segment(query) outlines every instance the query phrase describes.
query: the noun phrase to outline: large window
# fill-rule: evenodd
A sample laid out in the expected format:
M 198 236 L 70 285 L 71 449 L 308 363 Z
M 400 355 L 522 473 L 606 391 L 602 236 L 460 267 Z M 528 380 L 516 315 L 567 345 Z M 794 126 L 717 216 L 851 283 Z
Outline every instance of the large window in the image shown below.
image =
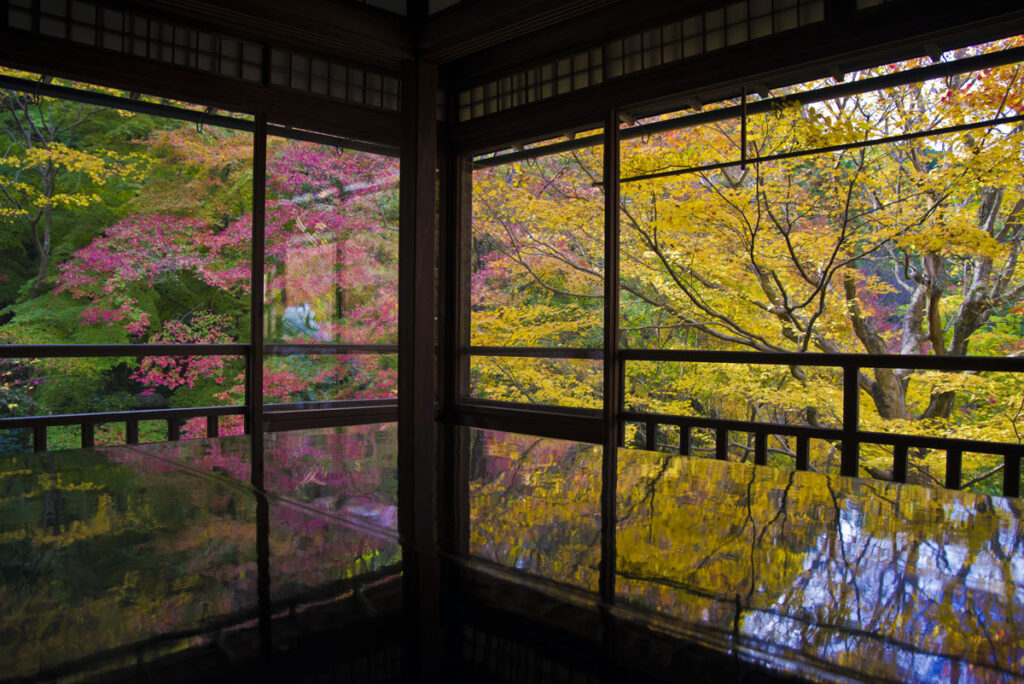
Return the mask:
M 735 99 L 643 118 L 622 117 L 618 169 L 602 169 L 601 133 L 581 133 L 474 159 L 469 310 L 469 397 L 522 404 L 601 407 L 601 354 L 582 358 L 606 344 L 602 320 L 605 281 L 612 278 L 620 290 L 614 364 L 623 389 L 610 411 L 620 422 L 622 445 L 699 456 L 994 492 L 1019 490 L 1019 446 L 1024 438 L 1023 382 L 1018 356 L 1022 329 L 1024 217 L 1021 69 L 1012 39 L 774 90 L 752 87 Z M 605 172 L 618 178 L 618 265 L 612 272 L 605 266 Z M 563 360 L 541 359 L 554 348 Z
M 581 133 L 591 144 L 560 150 L 566 139 L 549 140 L 516 154 L 477 157 L 473 174 L 472 251 L 468 288 L 470 292 L 470 344 L 478 349 L 471 358 L 469 392 L 473 398 L 584 408 L 600 407 L 602 366 L 595 353 L 601 346 L 603 323 L 603 234 L 602 149 L 599 134 Z
M 398 158 L 326 144 L 271 137 L 268 143 L 267 203 L 265 266 L 265 330 L 264 401 L 269 404 L 397 398 L 397 338 Z
M 276 409 L 296 409 L 335 401 L 392 402 L 396 399 L 398 160 L 387 149 L 271 124 L 267 144 L 265 205 L 254 208 L 254 185 L 255 117 L 3 69 L 5 87 L 0 93 L 0 320 L 0 422 L 0 451 L 241 434 L 250 397 L 246 357 L 263 353 L 263 400 Z M 264 265 L 264 346 L 255 351 L 251 346 L 253 265 Z M 252 254 L 254 216 L 263 214 L 265 254 Z
M 126 109 L 26 90 L 4 89 L 0 125 L 4 150 L 0 156 L 0 303 L 0 343 L 28 345 L 204 345 L 248 342 L 250 329 L 248 296 L 253 135 L 250 120 L 239 115 L 211 114 L 205 123 L 177 117 L 197 114 L 196 109 L 179 104 L 148 109 L 149 98 L 124 99 L 126 106 L 141 103 L 142 107 Z M 0 417 L 222 406 L 237 403 L 232 391 L 245 369 L 242 354 L 174 355 L 112 353 L 91 346 L 76 354 L 2 359 Z M 166 425 L 145 421 L 130 429 L 123 422 L 97 425 L 94 440 L 122 443 L 128 437 L 145 441 L 167 438 Z M 49 429 L 48 447 L 72 447 L 84 439 L 81 426 L 69 425 Z M 28 445 L 26 432 L 4 432 L 5 449 Z M 206 427 L 201 418 L 173 428 L 193 437 Z M 84 84 L 57 82 L 80 93 L 102 91 Z M 240 417 L 224 416 L 224 430 L 240 430 Z M 38 78 L 6 70 L 5 75 Z
M 1019 350 L 1024 282 L 1018 262 L 1024 242 L 1020 224 L 1024 203 L 1019 177 L 1024 155 L 1019 119 L 1020 65 L 1013 63 L 973 69 L 967 65 L 1018 42 L 1014 40 L 945 55 L 965 67 L 948 70 L 923 59 L 855 74 L 847 84 L 808 83 L 732 102 L 726 107 L 679 117 L 656 117 L 623 132 L 621 183 L 621 323 L 626 349 L 826 353 L 923 356 L 1014 356 Z M 626 410 L 703 418 L 828 428 L 851 427 L 850 407 L 844 404 L 843 376 L 856 374 L 859 413 L 852 427 L 871 431 L 1020 443 L 1024 417 L 1020 403 L 1024 382 L 1019 374 L 931 369 L 859 366 L 736 363 L 726 356 L 695 364 L 682 357 L 642 358 L 626 363 Z M 709 430 L 695 430 L 690 437 L 692 453 L 752 461 L 757 455 L 757 433 L 730 429 L 724 450 Z M 957 453 L 962 462 L 961 483 L 999 491 L 1003 457 Z M 910 447 L 908 479 L 938 485 L 948 480 L 946 450 Z M 859 448 L 862 473 L 884 478 L 893 476 L 893 446 L 865 443 Z M 795 435 L 769 434 L 759 459 L 792 468 L 798 457 Z M 679 448 L 678 427 L 649 436 L 659 426 L 637 422 L 627 426 L 627 443 Z M 840 443 L 812 438 L 804 463 L 815 469 L 840 469 Z

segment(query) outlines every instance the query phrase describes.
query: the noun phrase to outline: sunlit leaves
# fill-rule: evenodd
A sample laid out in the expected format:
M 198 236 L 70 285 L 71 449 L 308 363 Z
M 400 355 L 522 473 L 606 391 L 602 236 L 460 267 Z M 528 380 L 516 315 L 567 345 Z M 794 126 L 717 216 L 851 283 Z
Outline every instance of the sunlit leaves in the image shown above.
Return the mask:
M 751 116 L 746 126 L 746 167 L 692 168 L 741 159 L 741 123 L 730 119 L 625 139 L 621 148 L 620 323 L 626 347 L 867 353 L 1009 354 L 1019 352 L 1020 302 L 1024 296 L 1024 275 L 1019 264 L 1024 246 L 1024 187 L 1020 184 L 1024 138 L 1015 123 L 922 135 L 942 128 L 1012 114 L 1019 105 L 1021 67 L 1011 65 L 803 105 L 797 85 L 790 103 Z M 565 152 L 474 173 L 474 256 L 472 336 L 474 344 L 521 345 L 570 344 L 580 329 L 580 316 L 601 278 L 603 201 L 580 181 L 597 180 L 589 149 L 575 157 Z M 802 368 L 766 370 L 742 366 L 679 370 L 679 364 L 627 364 L 626 388 L 633 405 L 660 412 L 815 425 L 843 420 L 836 370 Z M 952 382 L 934 382 L 927 374 L 867 368 L 861 373 L 861 420 L 867 429 L 902 426 L 908 432 L 1019 442 L 1017 393 L 993 377 L 966 374 Z M 542 366 L 496 359 L 473 364 L 479 396 L 526 402 L 533 396 L 576 396 L 580 375 L 546 373 Z M 629 177 L 683 169 L 690 173 L 637 180 Z M 561 326 L 550 312 L 559 306 L 566 312 Z M 854 78 L 886 73 L 896 67 L 882 67 Z M 892 458 L 872 451 L 868 464 Z M 922 449 L 911 456 L 924 464 L 930 458 Z M 819 152 L 785 156 L 811 148 L 829 148 Z

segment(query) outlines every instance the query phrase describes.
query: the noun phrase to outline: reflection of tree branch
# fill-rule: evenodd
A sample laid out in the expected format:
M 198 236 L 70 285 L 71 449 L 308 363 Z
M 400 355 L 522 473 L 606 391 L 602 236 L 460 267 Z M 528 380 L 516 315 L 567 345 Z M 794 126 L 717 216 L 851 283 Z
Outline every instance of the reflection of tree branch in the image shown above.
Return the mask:
M 648 528 L 649 542 L 653 542 L 653 525 L 655 514 L 655 504 L 656 488 L 658 484 L 662 479 L 667 471 L 672 455 L 666 454 L 661 457 L 661 463 L 657 473 L 645 484 L 641 485 L 645 493 L 639 501 L 632 503 L 631 507 L 627 509 L 623 515 L 619 516 L 617 522 L 621 524 L 629 520 L 632 516 L 644 503 L 648 503 L 650 521 Z
M 857 623 L 863 625 L 863 621 L 860 608 L 861 604 L 860 588 L 857 582 L 858 573 L 855 572 L 846 553 L 846 544 L 844 538 L 842 527 L 842 508 L 839 503 L 838 496 L 833 488 L 833 484 L 830 479 L 826 479 L 825 483 L 831 499 L 833 503 L 833 507 L 835 518 L 835 530 L 838 541 L 840 552 L 840 558 L 842 563 L 846 569 L 847 576 L 853 589 L 857 606 Z
M 502 505 L 507 508 L 509 498 L 516 489 L 515 484 L 527 458 L 532 451 L 543 440 L 538 438 L 524 450 L 517 460 L 515 466 L 508 479 L 509 485 L 505 488 L 501 498 Z

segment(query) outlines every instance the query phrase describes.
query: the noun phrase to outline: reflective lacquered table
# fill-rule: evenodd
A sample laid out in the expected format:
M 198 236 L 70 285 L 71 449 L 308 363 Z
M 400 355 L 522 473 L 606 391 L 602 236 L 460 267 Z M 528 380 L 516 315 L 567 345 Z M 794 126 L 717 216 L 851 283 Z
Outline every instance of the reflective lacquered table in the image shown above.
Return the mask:
M 420 623 L 421 629 L 445 631 L 449 647 L 437 656 L 449 676 L 490 681 L 778 681 L 789 677 L 817 681 L 1022 681 L 1024 674 L 1024 505 L 1014 499 L 625 449 L 618 452 L 615 602 L 599 600 L 601 448 L 591 445 L 459 427 L 441 454 L 445 473 L 441 528 L 443 581 L 437 587 L 437 624 Z M 0 456 L 0 681 L 188 681 L 195 672 L 253 682 L 272 672 L 277 681 L 398 681 L 418 673 L 401 669 L 408 637 L 398 514 L 395 424 L 383 424 L 267 435 L 261 451 L 263 491 L 249 485 L 254 458 L 248 437 Z
M 321 431 L 268 439 L 265 455 L 266 488 L 263 494 L 248 485 L 251 452 L 248 437 L 4 456 L 0 468 L 0 615 L 0 680 L 175 680 L 194 670 L 215 679 L 217 670 L 239 674 L 232 664 L 261 662 L 261 655 L 301 648 L 312 633 L 345 631 L 374 636 L 345 667 L 380 671 L 382 681 L 400 676 L 400 630 L 386 616 L 399 613 L 401 557 L 395 524 L 394 449 L 374 447 L 394 442 L 393 426 L 372 426 L 360 431 Z
M 616 602 L 609 610 L 623 622 L 666 634 L 785 673 L 816 680 L 913 681 L 1024 681 L 1024 503 L 1016 499 L 660 453 L 619 449 L 616 552 Z M 480 430 L 467 430 L 471 555 L 498 566 L 594 591 L 598 582 L 601 449 L 595 446 Z

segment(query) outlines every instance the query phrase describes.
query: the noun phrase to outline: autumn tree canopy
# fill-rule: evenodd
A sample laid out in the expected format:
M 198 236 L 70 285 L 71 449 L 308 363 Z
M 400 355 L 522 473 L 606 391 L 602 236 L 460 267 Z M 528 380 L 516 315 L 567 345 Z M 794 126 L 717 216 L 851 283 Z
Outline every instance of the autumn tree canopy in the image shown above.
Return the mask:
M 631 348 L 1011 356 L 1022 352 L 1024 212 L 1023 149 L 1019 123 L 998 124 L 919 137 L 902 136 L 1021 114 L 1021 66 L 1013 65 L 802 105 L 798 94 L 816 84 L 788 89 L 789 102 L 747 118 L 746 157 L 760 162 L 715 166 L 740 158 L 741 121 L 733 118 L 637 137 L 623 130 L 620 232 L 621 343 Z M 601 147 L 588 147 L 485 168 L 474 172 L 473 342 L 479 344 L 590 347 L 600 346 L 603 268 Z M 659 412 L 831 426 L 842 421 L 839 370 L 799 367 L 633 363 L 627 364 L 627 405 Z M 862 427 L 1020 442 L 1022 381 L 1006 375 L 870 369 L 860 373 Z M 600 401 L 599 366 L 539 366 L 513 360 L 480 361 L 476 392 L 489 397 L 598 407 Z M 927 454 L 916 453 L 917 477 L 931 479 Z M 897 68 L 886 67 L 851 76 L 864 79 Z M 781 438 L 772 448 L 793 453 Z M 583 380 L 591 392 L 573 392 Z
M 0 343 L 213 343 L 249 340 L 253 137 L 252 133 L 4 90 L 0 123 L 5 138 L 0 153 L 0 257 Z M 395 343 L 397 318 L 397 159 L 284 138 L 268 139 L 265 340 L 272 343 Z M 0 415 L 73 412 L 161 406 L 203 406 L 242 402 L 244 379 L 241 357 L 147 357 L 143 359 L 46 359 L 3 362 Z M 264 396 L 268 402 L 394 397 L 396 358 L 384 355 L 267 355 Z M 240 421 L 230 419 L 226 432 L 241 430 Z M 199 420 L 184 434 L 201 434 Z

